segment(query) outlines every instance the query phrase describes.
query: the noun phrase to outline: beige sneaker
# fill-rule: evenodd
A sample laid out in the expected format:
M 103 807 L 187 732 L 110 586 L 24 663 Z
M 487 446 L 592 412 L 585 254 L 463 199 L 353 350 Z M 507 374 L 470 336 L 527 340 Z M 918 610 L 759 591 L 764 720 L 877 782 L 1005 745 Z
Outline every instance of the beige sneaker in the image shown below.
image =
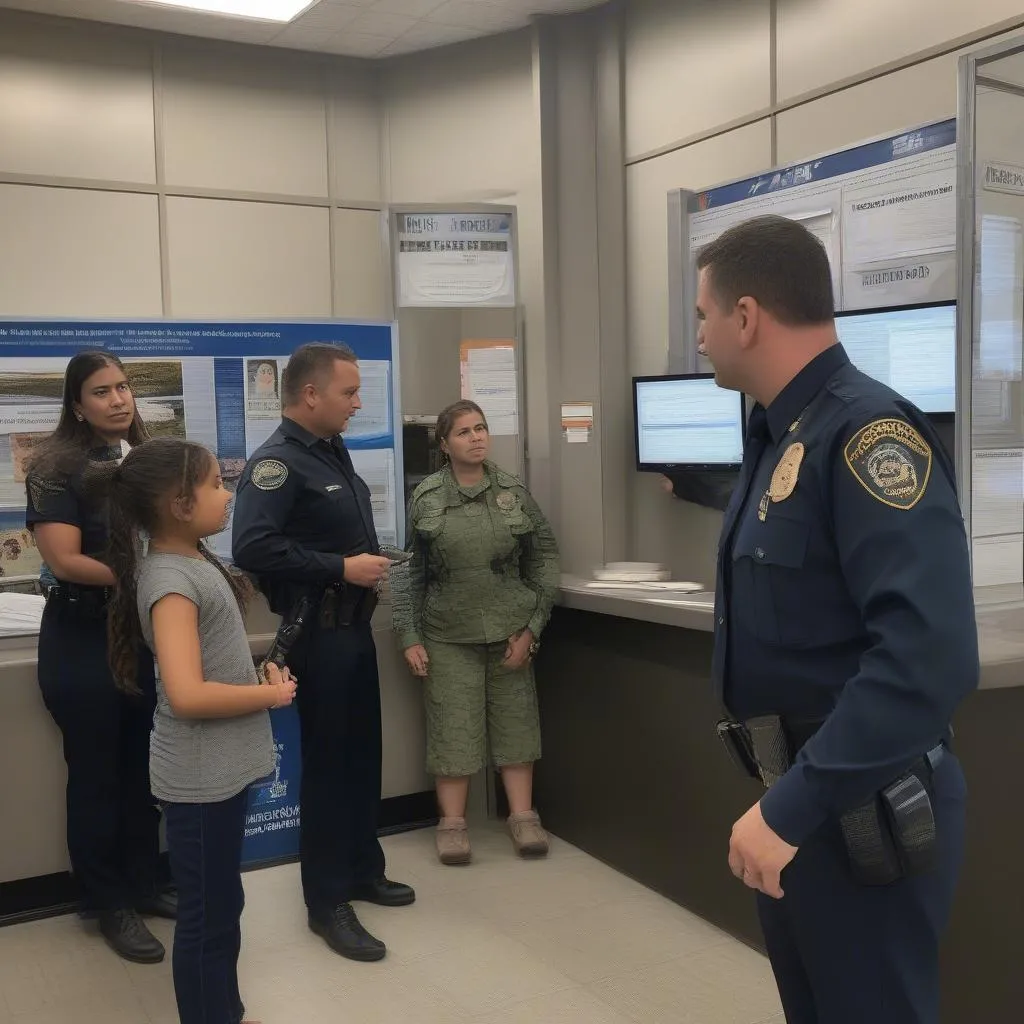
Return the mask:
M 436 837 L 436 848 L 441 863 L 447 865 L 464 865 L 471 862 L 471 850 L 467 826 L 464 818 L 442 818 L 437 826 Z
M 520 856 L 537 857 L 545 856 L 549 851 L 549 842 L 548 835 L 542 826 L 538 813 L 534 810 L 510 815 L 508 819 L 508 826 L 515 849 Z

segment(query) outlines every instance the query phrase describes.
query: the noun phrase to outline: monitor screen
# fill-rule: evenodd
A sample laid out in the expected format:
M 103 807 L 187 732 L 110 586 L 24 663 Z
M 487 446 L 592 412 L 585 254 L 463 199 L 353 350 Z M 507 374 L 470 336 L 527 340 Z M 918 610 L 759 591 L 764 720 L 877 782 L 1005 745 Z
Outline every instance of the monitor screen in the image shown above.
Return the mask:
M 956 349 L 956 305 L 951 302 L 920 306 L 836 313 L 836 325 L 839 338 L 851 360 L 861 371 L 887 385 L 914 404 L 923 412 L 933 414 L 951 414 L 955 412 Z
M 718 469 L 738 466 L 742 463 L 745 419 L 743 394 L 718 387 L 712 374 L 689 374 L 655 377 L 638 377 L 633 379 L 637 470 L 662 472 L 668 469 Z

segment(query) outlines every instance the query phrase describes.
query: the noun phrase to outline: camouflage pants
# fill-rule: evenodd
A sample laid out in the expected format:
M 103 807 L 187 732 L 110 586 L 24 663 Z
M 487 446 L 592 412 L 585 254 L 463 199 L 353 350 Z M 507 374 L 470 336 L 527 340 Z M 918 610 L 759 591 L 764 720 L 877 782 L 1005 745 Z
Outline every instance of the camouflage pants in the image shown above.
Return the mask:
M 488 645 L 453 644 L 427 640 L 425 644 L 429 660 L 429 672 L 424 684 L 427 728 L 426 772 L 435 776 L 456 777 L 472 775 L 487 765 L 488 742 L 492 763 L 498 766 L 535 762 L 541 755 L 541 739 L 535 682 L 531 663 L 517 670 L 507 670 L 503 664 L 506 642 Z

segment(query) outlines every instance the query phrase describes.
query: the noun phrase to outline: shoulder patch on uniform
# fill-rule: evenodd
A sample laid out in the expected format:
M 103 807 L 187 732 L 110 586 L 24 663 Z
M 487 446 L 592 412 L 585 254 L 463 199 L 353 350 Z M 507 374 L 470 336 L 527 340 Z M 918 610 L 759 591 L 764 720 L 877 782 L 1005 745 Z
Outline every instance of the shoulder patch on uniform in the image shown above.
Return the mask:
M 515 488 L 522 487 L 522 483 L 517 477 L 498 467 L 492 464 L 492 469 L 495 479 L 499 486 L 506 488 Z
M 412 501 L 414 502 L 423 495 L 437 489 L 442 486 L 444 479 L 442 472 L 435 472 L 423 480 L 414 490 L 412 496 Z
M 930 446 L 916 429 L 904 420 L 890 418 L 876 420 L 859 430 L 847 444 L 844 453 L 846 464 L 861 485 L 877 500 L 891 507 L 906 510 L 913 508 L 924 494 L 930 477 L 933 455 Z
M 264 459 L 255 464 L 251 473 L 251 480 L 254 486 L 265 491 L 270 491 L 278 489 L 284 484 L 288 476 L 288 469 L 283 462 L 273 459 Z

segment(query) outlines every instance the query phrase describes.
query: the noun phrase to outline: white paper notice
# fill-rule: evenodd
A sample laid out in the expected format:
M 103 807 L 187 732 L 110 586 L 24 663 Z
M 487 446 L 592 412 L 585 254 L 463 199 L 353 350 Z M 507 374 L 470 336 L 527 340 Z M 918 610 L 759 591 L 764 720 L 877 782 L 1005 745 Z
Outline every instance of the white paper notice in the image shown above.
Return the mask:
M 979 341 L 974 353 L 974 376 L 976 380 L 995 380 L 1018 381 L 1022 379 L 1022 348 L 1024 344 L 1024 301 L 1024 232 L 1020 221 L 1015 218 L 987 215 L 982 218 L 980 257 L 976 294 L 980 294 Z
M 392 449 L 349 449 L 354 468 L 370 489 L 374 524 L 379 543 L 394 545 L 398 544 L 397 529 L 394 453 Z
M 1024 534 L 1024 448 L 1005 448 L 975 451 L 972 458 L 972 503 L 971 526 L 974 537 Z
M 1024 535 L 975 538 L 972 543 L 972 559 L 973 581 L 975 587 L 1018 585 L 1024 582 Z
M 956 243 L 955 167 L 916 176 L 913 181 L 891 182 L 872 186 L 870 190 L 847 192 L 844 206 L 843 265 L 851 269 L 883 262 L 952 251 Z
M 391 421 L 390 365 L 387 361 L 377 360 L 360 360 L 359 367 L 361 380 L 360 395 L 362 407 L 351 419 L 346 436 L 362 438 L 373 436 L 384 436 L 389 434 Z
M 477 403 L 485 413 L 492 436 L 518 434 L 518 393 L 515 360 L 515 350 L 512 344 L 469 343 L 463 350 L 462 379 L 462 397 Z

